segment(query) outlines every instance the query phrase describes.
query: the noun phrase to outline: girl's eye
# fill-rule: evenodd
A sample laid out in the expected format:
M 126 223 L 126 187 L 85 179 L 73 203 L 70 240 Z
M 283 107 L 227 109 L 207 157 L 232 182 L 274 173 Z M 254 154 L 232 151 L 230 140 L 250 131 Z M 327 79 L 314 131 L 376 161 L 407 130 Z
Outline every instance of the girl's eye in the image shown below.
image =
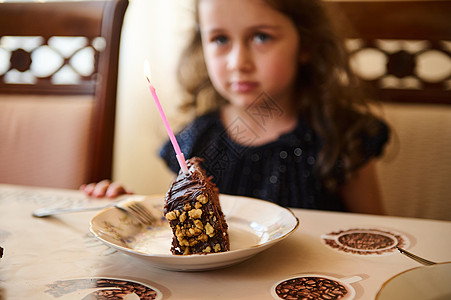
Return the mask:
M 211 39 L 212 42 L 217 44 L 219 45 L 223 45 L 227 43 L 228 42 L 228 38 L 227 37 L 223 35 L 218 35 L 220 36 L 216 36 Z
M 259 43 L 263 43 L 268 41 L 272 38 L 269 34 L 263 33 L 259 33 L 255 34 L 253 38 L 255 42 Z

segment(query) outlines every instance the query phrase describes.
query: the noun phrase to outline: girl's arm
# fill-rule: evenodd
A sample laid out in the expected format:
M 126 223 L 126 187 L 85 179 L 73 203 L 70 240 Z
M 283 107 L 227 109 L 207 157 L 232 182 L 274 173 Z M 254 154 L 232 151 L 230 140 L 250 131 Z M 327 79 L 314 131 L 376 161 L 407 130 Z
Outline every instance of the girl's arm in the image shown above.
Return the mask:
M 79 188 L 88 196 L 99 198 L 103 197 L 114 198 L 121 195 L 126 194 L 133 194 L 129 191 L 127 189 L 117 182 L 112 182 L 108 180 L 102 180 L 102 181 L 95 183 L 84 184 Z
M 379 184 L 376 172 L 376 160 L 373 159 L 368 163 L 356 172 L 355 176 L 343 186 L 340 192 L 345 205 L 349 211 L 358 213 L 379 214 L 384 214 L 384 210 L 382 200 Z

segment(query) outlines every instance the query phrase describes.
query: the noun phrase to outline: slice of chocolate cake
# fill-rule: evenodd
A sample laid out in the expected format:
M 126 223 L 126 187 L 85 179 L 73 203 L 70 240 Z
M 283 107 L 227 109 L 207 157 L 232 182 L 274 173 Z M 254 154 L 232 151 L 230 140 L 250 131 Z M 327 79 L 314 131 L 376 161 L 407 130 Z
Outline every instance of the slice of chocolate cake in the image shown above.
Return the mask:
M 171 252 L 176 255 L 201 254 L 224 252 L 229 250 L 229 239 L 227 231 L 227 226 L 219 201 L 219 195 L 218 190 L 208 177 L 200 165 L 202 159 L 196 157 L 187 161 L 189 174 L 185 174 L 181 171 L 171 186 L 165 198 L 164 214 L 170 225 L 174 236 L 172 242 Z

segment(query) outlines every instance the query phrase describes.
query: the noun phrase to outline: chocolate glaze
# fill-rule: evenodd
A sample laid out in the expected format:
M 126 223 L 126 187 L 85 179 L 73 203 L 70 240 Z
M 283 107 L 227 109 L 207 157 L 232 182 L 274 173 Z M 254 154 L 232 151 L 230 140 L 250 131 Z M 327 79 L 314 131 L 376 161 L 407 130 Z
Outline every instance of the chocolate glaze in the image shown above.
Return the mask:
M 196 157 L 187 161 L 189 174 L 185 174 L 181 171 L 171 186 L 165 197 L 164 215 L 176 211 L 181 214 L 186 213 L 188 216 L 190 210 L 200 203 L 198 199 L 199 196 L 208 198 L 208 202 L 202 204 L 200 208 L 202 211 L 201 217 L 197 218 L 186 217 L 188 218 L 182 222 L 179 218 L 168 220 L 174 234 L 171 251 L 174 254 L 204 254 L 227 251 L 230 249 L 229 244 L 229 239 L 227 231 L 227 225 L 220 205 L 218 190 L 201 166 L 202 159 Z M 193 236 L 185 236 L 186 240 L 195 244 L 188 247 L 180 244 L 180 239 L 176 237 L 177 226 L 188 229 L 191 228 L 196 228 L 195 221 L 199 220 L 203 225 L 203 232 L 194 234 Z M 215 235 L 211 236 L 206 234 L 205 227 L 207 223 L 213 227 Z M 207 248 L 211 249 L 211 252 L 204 252 Z M 205 238 L 199 238 L 203 234 Z M 191 209 L 186 209 L 187 205 Z
M 216 187 L 207 177 L 205 171 L 199 166 L 203 159 L 195 157 L 187 161 L 187 163 L 189 174 L 185 175 L 182 171 L 172 184 L 166 195 L 164 211 L 165 214 L 170 211 L 184 206 L 184 204 L 189 202 L 201 194 L 206 194 L 211 195 L 218 192 Z

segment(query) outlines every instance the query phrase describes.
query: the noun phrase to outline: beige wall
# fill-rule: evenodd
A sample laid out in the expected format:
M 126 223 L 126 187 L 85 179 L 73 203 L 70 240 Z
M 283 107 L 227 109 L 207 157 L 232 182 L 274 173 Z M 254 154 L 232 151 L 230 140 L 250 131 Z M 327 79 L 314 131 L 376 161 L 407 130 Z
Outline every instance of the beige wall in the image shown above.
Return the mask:
M 187 15 L 189 15 L 189 1 L 183 0 L 131 0 L 125 17 L 121 43 L 116 135 L 115 140 L 115 147 L 113 179 L 122 183 L 136 193 L 145 194 L 165 193 L 174 177 L 158 156 L 159 148 L 168 138 L 159 115 L 147 86 L 143 73 L 143 62 L 147 58 L 150 64 L 152 75 L 152 81 L 157 90 L 160 101 L 175 132 L 181 126 L 176 122 L 180 120 L 176 114 L 176 108 L 180 99 L 180 95 L 174 73 L 179 52 L 184 42 L 184 32 L 189 26 Z

